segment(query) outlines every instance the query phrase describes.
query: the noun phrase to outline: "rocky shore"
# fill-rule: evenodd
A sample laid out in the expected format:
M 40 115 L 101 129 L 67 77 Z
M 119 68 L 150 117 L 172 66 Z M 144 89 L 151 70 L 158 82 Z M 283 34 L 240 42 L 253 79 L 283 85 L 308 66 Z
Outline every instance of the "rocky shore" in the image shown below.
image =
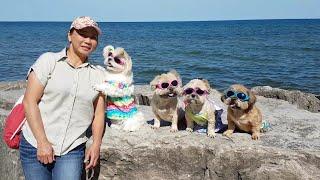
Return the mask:
M 320 101 L 315 95 L 294 91 L 289 91 L 268 87 L 254 87 L 254 91 L 258 96 L 257 105 L 262 111 L 264 120 L 269 121 L 273 128 L 262 135 L 261 140 L 257 141 L 252 141 L 248 133 L 235 133 L 231 140 L 219 134 L 213 139 L 207 137 L 203 134 L 189 133 L 185 131 L 180 131 L 176 133 L 170 133 L 168 127 L 163 127 L 158 130 L 153 130 L 147 124 L 136 132 L 122 132 L 107 128 L 104 137 L 101 152 L 100 167 L 95 169 L 94 179 L 291 179 L 320 179 L 320 115 L 319 111 Z M 0 173 L 4 176 L 0 179 L 23 179 L 17 151 L 8 149 L 1 140 L 0 151 Z M 25 86 L 23 82 L 13 82 L 11 83 L 0 83 L 0 122 L 2 128 L 4 120 L 14 102 L 23 92 Z M 154 118 L 148 105 L 151 94 L 148 86 L 136 86 L 136 100 L 141 104 L 139 108 L 149 120 Z M 225 110 L 226 106 L 220 102 L 220 93 L 214 89 L 210 96 Z M 226 123 L 226 110 L 222 116 L 222 120 Z

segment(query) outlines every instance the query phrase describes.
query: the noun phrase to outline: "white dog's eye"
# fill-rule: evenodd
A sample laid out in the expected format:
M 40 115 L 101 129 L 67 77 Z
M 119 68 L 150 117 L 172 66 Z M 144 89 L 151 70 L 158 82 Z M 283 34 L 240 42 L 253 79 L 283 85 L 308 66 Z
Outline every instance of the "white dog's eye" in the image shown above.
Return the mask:
M 114 59 L 117 64 L 124 65 L 125 63 L 123 60 L 117 57 L 114 58 Z
M 112 56 L 112 52 L 110 52 L 109 51 L 108 56 Z

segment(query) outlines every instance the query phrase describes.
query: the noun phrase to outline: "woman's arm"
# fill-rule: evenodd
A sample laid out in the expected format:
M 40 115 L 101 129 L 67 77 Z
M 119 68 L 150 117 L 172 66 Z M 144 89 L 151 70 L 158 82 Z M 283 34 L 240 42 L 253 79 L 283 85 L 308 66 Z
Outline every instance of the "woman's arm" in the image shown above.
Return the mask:
M 54 159 L 54 155 L 52 146 L 50 142 L 49 142 L 47 138 L 44 130 L 44 126 L 41 117 L 40 110 L 38 106 L 38 104 L 42 96 L 44 91 L 44 87 L 37 78 L 34 72 L 31 72 L 28 77 L 27 86 L 23 101 L 23 103 L 25 111 L 28 124 L 29 125 L 34 136 L 37 142 L 37 157 L 40 162 L 45 164 L 52 163 Z
M 104 95 L 100 93 L 94 103 L 95 112 L 94 117 L 92 124 L 92 132 L 93 142 L 86 153 L 85 161 L 89 161 L 85 168 L 88 169 L 96 166 L 100 155 L 100 148 L 104 132 L 105 124 L 105 97 Z

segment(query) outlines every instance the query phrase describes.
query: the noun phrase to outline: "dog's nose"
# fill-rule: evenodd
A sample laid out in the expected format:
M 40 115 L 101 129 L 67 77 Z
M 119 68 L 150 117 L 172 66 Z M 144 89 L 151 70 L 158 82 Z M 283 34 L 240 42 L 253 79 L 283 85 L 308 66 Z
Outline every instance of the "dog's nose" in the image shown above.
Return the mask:
M 191 97 L 194 98 L 195 98 L 195 94 L 192 94 Z

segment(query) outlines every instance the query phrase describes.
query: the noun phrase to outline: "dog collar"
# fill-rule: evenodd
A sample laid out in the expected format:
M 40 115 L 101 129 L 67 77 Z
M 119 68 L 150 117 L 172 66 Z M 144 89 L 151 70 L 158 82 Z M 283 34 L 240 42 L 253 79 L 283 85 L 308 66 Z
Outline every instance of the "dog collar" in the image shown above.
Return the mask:
M 198 124 L 201 125 L 205 125 L 207 123 L 208 119 L 208 115 L 205 113 L 201 113 L 193 114 L 191 110 L 189 109 L 187 110 L 186 108 L 186 112 L 189 117 Z

